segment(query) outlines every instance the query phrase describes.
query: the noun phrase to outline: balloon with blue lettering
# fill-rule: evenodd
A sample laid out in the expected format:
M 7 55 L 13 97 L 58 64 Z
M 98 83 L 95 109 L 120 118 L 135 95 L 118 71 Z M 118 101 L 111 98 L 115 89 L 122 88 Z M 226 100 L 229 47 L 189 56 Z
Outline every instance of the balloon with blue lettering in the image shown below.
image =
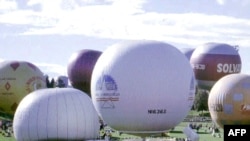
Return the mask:
M 103 53 L 97 61 L 93 71 L 91 82 L 91 95 L 93 103 L 102 119 L 112 128 L 124 133 L 144 135 L 145 134 L 162 133 L 174 127 L 184 120 L 193 105 L 195 89 L 196 85 L 193 70 L 186 56 L 175 47 L 167 43 L 155 41 L 140 40 L 138 41 L 132 41 L 122 42 L 109 47 Z
M 198 86 L 200 89 L 204 89 L 210 91 L 212 87 L 215 83 L 217 81 L 224 76 L 229 74 L 240 73 L 241 71 L 241 65 L 242 65 L 240 56 L 237 49 L 233 46 L 228 44 L 222 43 L 209 42 L 197 47 L 194 51 L 190 59 L 190 62 L 193 68 L 197 82 Z

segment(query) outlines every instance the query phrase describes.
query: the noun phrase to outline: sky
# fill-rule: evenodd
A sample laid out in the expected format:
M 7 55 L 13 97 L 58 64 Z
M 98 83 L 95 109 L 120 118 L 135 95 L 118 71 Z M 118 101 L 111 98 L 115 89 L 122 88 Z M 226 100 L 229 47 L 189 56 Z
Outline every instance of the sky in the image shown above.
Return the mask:
M 67 67 L 69 59 L 73 53 L 79 50 L 86 49 L 91 49 L 103 51 L 108 47 L 116 43 L 124 40 L 139 39 L 145 39 L 162 41 L 171 44 L 179 49 L 184 48 L 195 48 L 207 42 L 219 42 L 239 46 L 239 52 L 242 62 L 242 73 L 250 74 L 250 0 L 145 0 L 0 0 L 0 61 L 7 60 L 17 60 L 28 61 L 35 64 L 46 74 L 52 77 L 63 75 L 67 75 Z

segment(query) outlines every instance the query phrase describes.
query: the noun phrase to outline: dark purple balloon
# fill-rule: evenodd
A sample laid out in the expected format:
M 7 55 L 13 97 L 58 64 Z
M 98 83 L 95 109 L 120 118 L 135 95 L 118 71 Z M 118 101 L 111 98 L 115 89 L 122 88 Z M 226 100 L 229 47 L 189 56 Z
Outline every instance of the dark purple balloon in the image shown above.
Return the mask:
M 68 64 L 67 71 L 69 80 L 72 86 L 73 87 L 82 91 L 86 93 L 90 96 L 91 96 L 90 91 L 91 78 L 94 67 L 99 57 L 102 53 L 101 51 L 94 50 L 88 49 L 84 49 L 82 50 L 78 50 L 80 51 L 74 53 L 71 57 Z

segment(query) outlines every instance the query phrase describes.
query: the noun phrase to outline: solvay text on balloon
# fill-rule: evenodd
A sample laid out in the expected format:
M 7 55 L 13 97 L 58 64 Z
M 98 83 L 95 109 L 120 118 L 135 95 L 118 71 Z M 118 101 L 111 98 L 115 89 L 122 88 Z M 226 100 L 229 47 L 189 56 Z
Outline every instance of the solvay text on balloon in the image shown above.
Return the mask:
M 226 64 L 220 63 L 218 63 L 217 66 L 217 72 L 219 73 L 223 73 L 221 72 L 226 73 L 233 73 L 240 72 L 241 68 L 241 64 L 230 64 L 224 63 Z

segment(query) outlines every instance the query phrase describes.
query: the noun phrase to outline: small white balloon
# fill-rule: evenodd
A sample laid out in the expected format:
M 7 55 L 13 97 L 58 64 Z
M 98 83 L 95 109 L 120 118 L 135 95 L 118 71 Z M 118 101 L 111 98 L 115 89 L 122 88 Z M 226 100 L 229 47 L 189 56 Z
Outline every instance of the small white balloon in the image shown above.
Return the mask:
M 24 97 L 24 98 L 20 103 L 18 107 L 14 116 L 13 125 L 14 136 L 17 141 L 21 141 L 46 140 L 75 140 L 96 139 L 99 135 L 99 118 L 97 113 L 89 96 L 83 92 L 79 90 L 72 88 L 55 88 L 51 89 L 43 89 L 35 91 Z

